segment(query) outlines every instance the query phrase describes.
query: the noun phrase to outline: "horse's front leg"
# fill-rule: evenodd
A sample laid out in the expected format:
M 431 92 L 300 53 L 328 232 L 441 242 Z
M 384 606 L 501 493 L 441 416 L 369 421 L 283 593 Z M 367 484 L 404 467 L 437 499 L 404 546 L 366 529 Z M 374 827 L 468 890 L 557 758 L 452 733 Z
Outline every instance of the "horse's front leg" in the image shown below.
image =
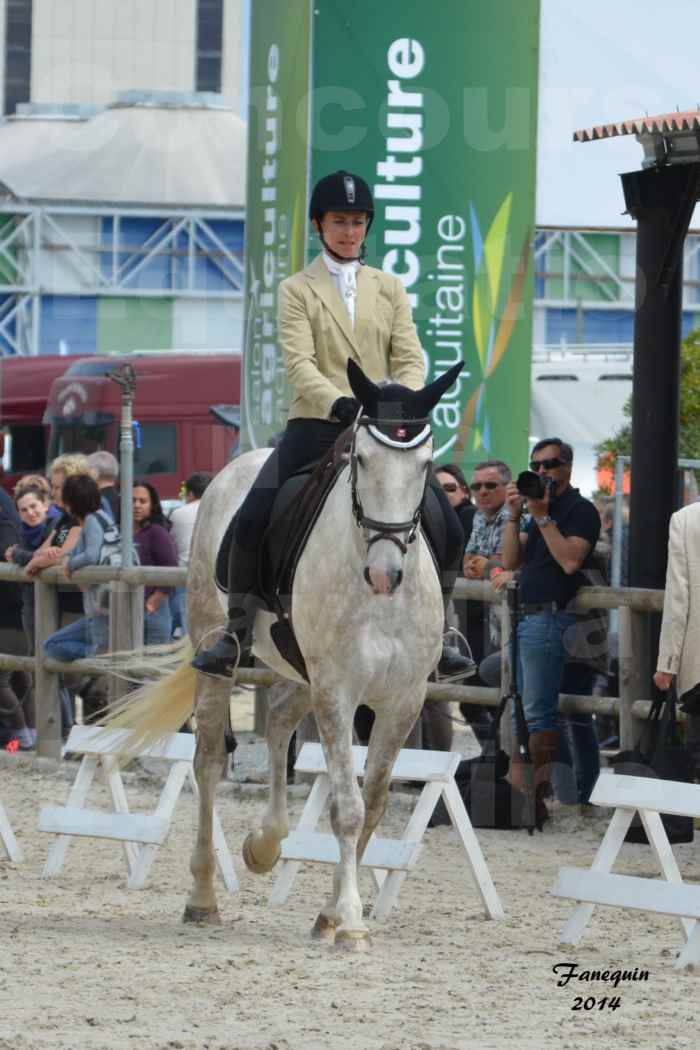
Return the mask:
M 413 683 L 394 691 L 393 698 L 388 698 L 378 708 L 370 738 L 363 787 L 365 807 L 365 818 L 358 844 L 358 862 L 361 860 L 370 838 L 378 826 L 386 807 L 392 771 L 397 757 L 421 711 L 425 697 L 425 682 L 417 689 Z M 406 697 L 414 697 L 410 703 Z
M 194 769 L 199 795 L 199 812 L 196 842 L 191 857 L 190 868 L 194 881 L 183 915 L 183 922 L 218 924 L 220 920 L 214 889 L 214 879 L 216 864 L 213 843 L 213 812 L 215 792 L 220 779 L 226 758 L 224 738 L 227 708 L 230 701 L 231 683 L 198 677 L 195 713 L 197 721 L 197 743 L 194 762 Z
M 290 739 L 295 729 L 312 707 L 308 688 L 285 682 L 268 691 L 270 702 L 267 718 L 266 730 L 269 758 L 269 777 L 270 791 L 268 805 L 260 828 L 250 833 L 244 841 L 243 857 L 247 867 L 254 873 L 268 872 L 274 867 L 280 856 L 280 844 L 289 832 L 286 786 L 287 776 L 287 756 Z
M 370 943 L 369 933 L 363 919 L 358 883 L 357 852 L 358 842 L 364 819 L 364 803 L 354 771 L 352 752 L 352 728 L 355 705 L 349 696 L 335 692 L 325 691 L 314 693 L 313 705 L 325 754 L 331 786 L 331 825 L 339 846 L 340 860 L 334 875 L 334 894 L 322 911 L 312 933 L 318 936 L 326 936 L 335 929 L 335 946 L 355 951 L 367 950 Z

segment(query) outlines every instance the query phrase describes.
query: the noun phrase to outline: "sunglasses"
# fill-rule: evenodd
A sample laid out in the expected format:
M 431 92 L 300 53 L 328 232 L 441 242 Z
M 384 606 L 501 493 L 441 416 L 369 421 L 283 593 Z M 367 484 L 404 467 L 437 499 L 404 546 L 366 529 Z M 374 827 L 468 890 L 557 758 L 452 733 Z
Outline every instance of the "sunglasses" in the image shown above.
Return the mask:
M 538 473 L 540 468 L 547 470 L 554 469 L 564 465 L 564 461 L 559 458 L 553 458 L 549 459 L 545 459 L 537 461 L 532 460 L 529 464 L 531 471 Z
M 457 483 L 447 483 L 442 485 L 443 490 L 444 492 L 453 494 L 453 493 L 457 492 L 459 487 Z
M 482 488 L 488 491 L 492 491 L 499 487 L 499 483 L 490 481 L 488 482 L 473 482 L 470 484 L 470 488 L 472 491 L 479 492 Z

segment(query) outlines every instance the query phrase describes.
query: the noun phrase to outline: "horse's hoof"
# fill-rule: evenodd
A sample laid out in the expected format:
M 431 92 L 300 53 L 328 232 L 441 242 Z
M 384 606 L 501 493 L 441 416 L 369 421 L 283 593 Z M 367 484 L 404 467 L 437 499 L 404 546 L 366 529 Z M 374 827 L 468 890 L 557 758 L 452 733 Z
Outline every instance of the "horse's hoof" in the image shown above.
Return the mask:
M 252 845 L 255 835 L 251 832 L 246 837 L 243 844 L 242 851 L 243 859 L 246 866 L 252 873 L 259 874 L 266 873 L 273 869 L 279 860 L 281 855 L 281 849 L 279 846 L 272 862 L 264 863 L 257 859 L 253 852 Z
M 335 942 L 336 936 L 337 924 L 323 914 L 319 914 L 311 931 L 311 938 L 320 942 L 331 944 Z
M 217 906 L 211 909 L 202 908 L 198 908 L 188 905 L 186 905 L 183 915 L 182 923 L 192 923 L 202 925 L 221 925 L 221 920 Z
M 336 934 L 334 943 L 336 948 L 345 951 L 355 953 L 367 952 L 371 947 L 371 940 L 368 932 L 359 930 L 339 930 Z

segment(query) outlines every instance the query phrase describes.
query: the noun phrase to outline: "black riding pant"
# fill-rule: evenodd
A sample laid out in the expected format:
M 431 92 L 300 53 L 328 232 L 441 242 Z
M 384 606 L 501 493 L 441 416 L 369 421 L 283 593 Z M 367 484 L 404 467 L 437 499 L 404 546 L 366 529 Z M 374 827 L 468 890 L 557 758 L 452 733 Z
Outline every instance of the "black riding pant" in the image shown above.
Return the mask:
M 252 554 L 258 551 L 259 545 L 269 522 L 276 495 L 283 483 L 302 468 L 318 461 L 334 444 L 345 428 L 343 424 L 314 419 L 294 419 L 289 422 L 279 444 L 265 463 L 238 512 L 234 541 L 242 549 Z M 442 513 L 445 531 L 445 549 L 441 561 L 443 592 L 451 590 L 461 563 L 464 545 L 464 533 L 459 519 L 440 485 L 432 477 L 429 483 Z M 430 521 L 424 523 L 430 533 Z M 441 545 L 435 544 L 438 550 Z
M 238 512 L 235 539 L 238 546 L 251 553 L 257 551 L 270 518 L 276 495 L 285 481 L 302 468 L 319 460 L 334 444 L 345 428 L 343 424 L 315 419 L 294 419 L 289 422 L 279 443 L 265 463 Z

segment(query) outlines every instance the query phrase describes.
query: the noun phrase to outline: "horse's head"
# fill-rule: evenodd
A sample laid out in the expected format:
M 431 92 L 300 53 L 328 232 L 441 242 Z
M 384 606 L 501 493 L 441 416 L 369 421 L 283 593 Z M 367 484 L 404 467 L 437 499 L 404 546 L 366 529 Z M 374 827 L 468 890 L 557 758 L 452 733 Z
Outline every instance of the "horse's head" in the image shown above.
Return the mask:
M 394 383 L 377 385 L 371 381 L 354 361 L 348 360 L 348 378 L 352 391 L 364 409 L 356 424 L 351 455 L 351 474 L 353 509 L 357 523 L 363 531 L 367 544 L 364 578 L 376 594 L 392 594 L 402 581 L 404 558 L 418 528 L 432 457 L 432 437 L 429 414 L 444 393 L 454 382 L 464 366 L 462 361 L 419 392 Z

